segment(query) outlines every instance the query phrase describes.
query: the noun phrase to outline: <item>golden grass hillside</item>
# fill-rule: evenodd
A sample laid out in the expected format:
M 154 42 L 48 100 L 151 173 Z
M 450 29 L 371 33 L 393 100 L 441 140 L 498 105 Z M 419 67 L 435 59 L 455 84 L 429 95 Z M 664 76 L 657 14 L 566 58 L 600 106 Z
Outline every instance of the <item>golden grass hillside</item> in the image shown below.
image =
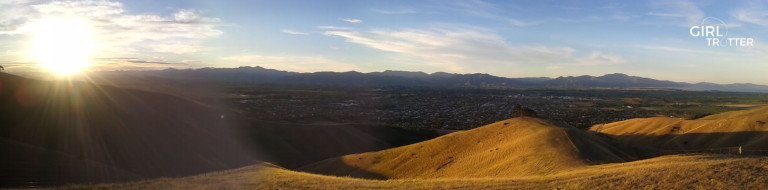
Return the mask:
M 67 188 L 166 189 L 494 189 L 760 189 L 768 186 L 768 157 L 760 156 L 701 154 L 672 155 L 633 161 L 634 157 L 618 150 L 631 150 L 624 148 L 618 148 L 594 133 L 601 126 L 596 126 L 591 133 L 570 128 L 556 127 L 543 120 L 523 117 L 506 120 L 468 131 L 458 132 L 431 140 L 406 146 L 375 152 L 355 154 L 319 162 L 302 168 L 306 171 L 335 175 L 331 176 L 292 171 L 268 164 L 261 164 L 244 168 L 175 179 L 168 178 L 131 183 L 84 186 L 70 186 Z M 622 129 L 617 123 L 602 125 L 607 132 L 622 132 L 628 137 L 639 134 L 666 136 L 661 130 L 652 130 L 648 128 L 680 124 L 679 130 L 718 134 L 723 133 L 728 134 L 746 131 L 753 132 L 746 124 L 763 118 L 766 107 L 752 110 L 726 113 L 691 121 L 667 118 L 656 118 L 629 120 Z M 733 143 L 733 137 L 710 138 L 708 144 L 705 139 L 689 142 L 704 145 Z M 730 130 L 721 128 L 703 130 L 716 124 L 733 125 Z M 759 142 L 761 138 L 746 138 L 746 141 Z M 350 177 L 380 178 L 385 180 L 354 178 Z M 627 143 L 634 139 L 622 139 Z M 637 141 L 647 143 L 655 143 L 651 141 Z M 665 140 L 657 136 L 655 140 Z
M 427 141 L 406 146 L 374 152 L 355 154 L 329 159 L 300 168 L 300 170 L 312 173 L 340 176 L 349 176 L 373 179 L 442 178 L 516 177 L 535 175 L 552 174 L 590 165 L 603 163 L 624 162 L 632 159 L 632 156 L 626 154 L 595 136 L 574 128 L 557 127 L 543 120 L 525 117 L 521 117 L 502 121 L 467 131 L 457 132 Z
M 768 161 L 767 157 L 733 157 L 709 155 L 675 155 L 631 162 L 582 167 L 575 170 L 549 175 L 539 175 L 511 178 L 499 177 L 471 178 L 414 179 L 372 180 L 326 176 L 292 171 L 269 165 L 257 165 L 239 169 L 181 178 L 169 178 L 122 184 L 110 184 L 86 186 L 70 186 L 65 188 L 80 189 L 108 188 L 121 189 L 760 189 L 768 186 Z
M 688 120 L 677 118 L 660 117 L 650 118 L 634 119 L 612 123 L 593 126 L 590 131 L 601 133 L 621 142 L 632 145 L 665 150 L 714 150 L 725 147 L 735 147 L 742 146 L 745 151 L 760 151 L 764 149 L 768 150 L 768 107 L 760 107 L 754 109 L 722 113 L 694 120 Z

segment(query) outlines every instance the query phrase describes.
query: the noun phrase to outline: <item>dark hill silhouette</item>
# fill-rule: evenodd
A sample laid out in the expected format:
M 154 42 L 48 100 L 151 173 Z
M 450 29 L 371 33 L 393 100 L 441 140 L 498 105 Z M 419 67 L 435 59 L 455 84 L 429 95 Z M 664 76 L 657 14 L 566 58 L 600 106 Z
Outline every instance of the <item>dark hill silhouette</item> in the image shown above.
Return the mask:
M 83 82 L 53 81 L 41 81 L 0 73 L 0 169 L 0 186 L 55 185 L 70 183 L 114 182 L 190 175 L 233 168 L 255 163 L 257 160 L 273 162 L 288 168 L 293 168 L 327 158 L 353 153 L 378 150 L 418 142 L 431 135 L 417 135 L 409 131 L 379 126 L 342 124 L 301 124 L 277 123 L 253 120 L 224 109 L 212 107 L 174 96 L 137 90 L 129 90 Z
M 246 146 L 232 138 L 231 126 L 238 124 L 221 116 L 229 113 L 209 108 L 183 99 L 167 95 L 83 83 L 62 81 L 52 82 L 32 80 L 0 73 L 0 146 L 0 168 L 3 168 L 2 183 L 8 185 L 22 183 L 45 184 L 55 184 L 67 182 L 90 182 L 131 180 L 164 176 L 186 175 L 241 166 L 252 163 L 256 159 Z

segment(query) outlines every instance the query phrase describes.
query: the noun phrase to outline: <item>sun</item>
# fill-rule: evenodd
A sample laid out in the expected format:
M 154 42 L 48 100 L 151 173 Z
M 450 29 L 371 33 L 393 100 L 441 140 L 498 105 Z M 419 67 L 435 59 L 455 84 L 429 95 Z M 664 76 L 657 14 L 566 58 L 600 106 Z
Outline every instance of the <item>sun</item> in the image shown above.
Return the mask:
M 92 57 L 96 52 L 96 45 L 94 29 L 89 20 L 83 18 L 62 16 L 58 17 L 45 18 L 34 21 L 31 26 L 31 35 L 29 55 L 31 59 L 44 69 L 58 76 L 69 76 L 83 72 L 92 64 Z

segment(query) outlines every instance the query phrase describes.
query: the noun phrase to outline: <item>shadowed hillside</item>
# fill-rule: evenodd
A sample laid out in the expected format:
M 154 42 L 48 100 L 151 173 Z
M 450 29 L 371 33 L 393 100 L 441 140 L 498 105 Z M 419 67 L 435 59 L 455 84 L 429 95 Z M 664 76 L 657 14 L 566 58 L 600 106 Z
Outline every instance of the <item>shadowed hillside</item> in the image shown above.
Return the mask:
M 356 124 L 305 124 L 262 122 L 254 121 L 251 125 L 238 129 L 239 133 L 252 148 L 261 150 L 262 160 L 271 162 L 286 168 L 293 169 L 325 159 L 336 157 L 348 154 L 380 150 L 420 142 L 438 136 L 438 133 L 431 131 L 411 131 L 392 127 L 373 125 L 375 126 Z
M 27 79 L 0 73 L 0 152 L 2 185 L 33 185 L 56 184 L 68 182 L 120 181 L 165 176 L 187 175 L 242 166 L 253 163 L 255 155 L 245 146 L 232 137 L 231 126 L 240 125 L 235 121 L 225 118 L 226 112 L 213 109 L 179 98 L 167 95 L 88 84 L 62 81 L 48 82 Z
M 768 106 L 748 110 L 728 112 L 709 116 L 693 120 L 663 117 L 636 119 L 594 126 L 589 130 L 603 134 L 626 144 L 652 149 L 671 150 L 705 151 L 708 150 L 717 151 L 722 148 L 743 146 L 743 151 L 760 153 L 755 151 L 766 151 L 762 154 L 768 154 L 768 117 Z
M 521 117 L 502 121 L 467 131 L 457 132 L 424 142 L 382 151 L 350 155 L 326 160 L 301 168 L 301 170 L 313 173 L 379 179 L 472 177 L 514 177 L 555 173 L 593 164 L 624 162 L 633 158 L 599 138 L 577 129 L 557 127 L 543 120 L 526 117 Z
M 434 134 L 416 134 L 409 131 L 380 126 L 341 124 L 299 124 L 267 122 L 249 119 L 229 110 L 211 107 L 170 95 L 91 84 L 86 82 L 40 81 L 0 73 L 0 170 L 0 186 L 33 186 L 75 183 L 110 182 L 190 175 L 238 167 L 254 163 L 258 160 L 273 162 L 291 168 L 333 157 L 354 153 L 379 150 L 421 141 Z

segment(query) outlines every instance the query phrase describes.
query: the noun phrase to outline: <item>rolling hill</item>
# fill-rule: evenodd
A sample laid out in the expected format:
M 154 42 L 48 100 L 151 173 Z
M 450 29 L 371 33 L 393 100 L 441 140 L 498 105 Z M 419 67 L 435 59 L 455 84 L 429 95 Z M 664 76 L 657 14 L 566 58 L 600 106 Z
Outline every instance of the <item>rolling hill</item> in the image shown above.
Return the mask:
M 501 189 L 518 188 L 759 188 L 768 185 L 768 160 L 760 156 L 706 155 L 673 155 L 640 160 L 646 156 L 683 153 L 742 146 L 747 154 L 765 155 L 762 149 L 768 147 L 764 124 L 768 118 L 768 107 L 713 115 L 694 120 L 661 117 L 630 120 L 594 126 L 588 131 L 556 126 L 541 119 L 521 117 L 501 121 L 471 130 L 453 133 L 422 142 L 426 137 L 406 131 L 383 127 L 348 124 L 310 124 L 278 123 L 248 119 L 232 111 L 201 104 L 171 95 L 84 83 L 61 81 L 38 81 L 0 73 L 0 178 L 3 186 L 28 186 L 147 180 L 139 182 L 67 187 L 80 188 L 108 187 L 113 188 L 255 188 L 375 189 L 380 188 L 407 189 L 463 188 Z M 213 171 L 222 171 L 182 178 L 161 178 L 193 175 Z M 261 161 L 269 161 L 284 167 L 267 164 L 255 164 Z
M 373 180 L 345 177 L 328 176 L 292 171 L 269 164 L 262 164 L 231 170 L 181 178 L 170 178 L 118 184 L 106 184 L 87 186 L 68 186 L 63 189 L 101 188 L 120 189 L 282 189 L 436 189 L 759 189 L 768 186 L 768 175 L 760 175 L 768 172 L 768 159 L 764 157 L 733 157 L 713 155 L 675 155 L 624 163 L 597 165 L 555 174 L 508 178 L 504 177 L 423 179 L 405 179 Z
M 543 120 L 526 117 L 514 118 L 467 131 L 457 132 L 420 143 L 374 152 L 355 154 L 329 159 L 300 168 L 311 173 L 292 171 L 272 164 L 264 163 L 238 169 L 181 178 L 152 180 L 130 183 L 87 186 L 70 186 L 70 188 L 107 188 L 130 189 L 165 188 L 180 189 L 198 188 L 261 189 L 642 189 L 760 189 L 768 185 L 768 158 L 764 156 L 729 154 L 692 154 L 670 155 L 641 159 L 625 152 L 637 152 L 623 145 L 635 145 L 647 148 L 657 144 L 679 143 L 677 139 L 664 137 L 676 124 L 680 124 L 680 132 L 715 133 L 732 133 L 757 131 L 752 123 L 768 117 L 766 107 L 743 111 L 729 112 L 693 120 L 666 118 L 636 119 L 593 127 L 591 131 L 582 131 L 554 126 Z M 702 146 L 729 146 L 736 140 L 760 147 L 763 138 L 755 136 L 716 136 L 700 136 L 683 148 Z M 630 138 L 638 134 L 650 135 L 654 138 L 640 139 Z M 622 143 L 602 138 L 606 136 Z M 624 136 L 613 136 L 609 134 L 627 134 Z M 643 149 L 647 151 L 660 151 L 657 149 Z
M 362 178 L 381 179 L 482 177 L 516 177 L 534 175 L 552 174 L 594 164 L 621 162 L 632 160 L 633 156 L 624 153 L 619 149 L 595 136 L 574 128 L 557 127 L 543 120 L 526 117 L 519 117 L 491 124 L 468 131 L 456 132 L 431 140 L 406 146 L 375 152 L 356 154 L 325 160 L 299 169 L 312 173 L 340 176 L 350 176 Z
M 669 150 L 708 151 L 717 151 L 725 148 L 742 146 L 744 153 L 768 154 L 768 116 L 768 107 L 760 107 L 747 110 L 722 113 L 693 120 L 688 120 L 677 118 L 660 117 L 635 119 L 593 126 L 590 131 L 601 133 L 623 143 L 650 149 Z M 726 149 L 722 151 L 734 151 Z

